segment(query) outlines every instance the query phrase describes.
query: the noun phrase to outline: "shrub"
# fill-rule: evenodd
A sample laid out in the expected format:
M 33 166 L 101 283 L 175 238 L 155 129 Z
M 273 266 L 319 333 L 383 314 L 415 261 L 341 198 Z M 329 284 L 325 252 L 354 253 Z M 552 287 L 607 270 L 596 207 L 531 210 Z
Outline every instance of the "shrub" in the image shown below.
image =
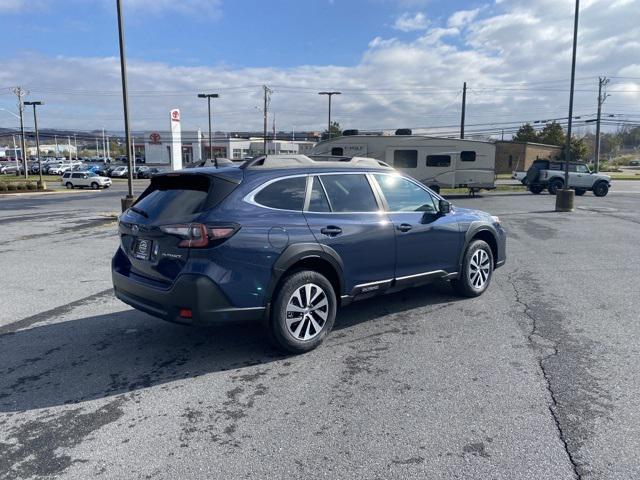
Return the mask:
M 14 183 L 9 183 L 7 186 L 7 190 L 10 191 L 16 191 L 17 189 L 17 185 Z
M 8 190 L 7 184 L 3 182 L 1 183 L 0 184 L 0 192 L 4 192 Z
M 26 190 L 26 184 L 24 183 L 18 183 L 16 186 L 17 190 L 21 191 Z
M 33 182 L 28 182 L 26 186 L 27 190 L 35 190 L 37 189 L 37 185 Z

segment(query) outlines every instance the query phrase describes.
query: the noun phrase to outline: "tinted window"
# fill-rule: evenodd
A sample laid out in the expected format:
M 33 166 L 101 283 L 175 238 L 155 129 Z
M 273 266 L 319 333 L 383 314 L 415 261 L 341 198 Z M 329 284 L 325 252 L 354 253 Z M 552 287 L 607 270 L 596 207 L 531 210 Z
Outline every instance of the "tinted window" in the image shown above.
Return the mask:
M 460 155 L 460 158 L 462 162 L 474 162 L 476 159 L 476 152 L 474 151 L 462 151 Z
M 394 212 L 429 212 L 433 213 L 437 212 L 432 196 L 428 192 L 412 182 L 399 176 L 391 175 L 374 175 L 378 182 L 387 202 L 389 211 Z
M 333 147 L 331 150 L 331 155 L 334 156 L 343 156 L 344 154 L 343 148 L 341 147 Z
M 83 176 L 83 174 L 79 173 L 73 173 L 72 176 L 72 178 L 82 178 Z
M 448 155 L 428 155 L 426 159 L 426 165 L 429 167 L 446 167 L 450 166 L 451 162 L 451 157 Z
M 417 164 L 418 154 L 417 150 L 394 150 L 394 167 L 403 168 L 417 168 Z
M 325 187 L 331 207 L 333 212 L 370 212 L 378 210 L 378 206 L 367 179 L 365 175 L 354 174 L 350 175 L 325 175 L 321 176 L 322 182 Z
M 306 177 L 295 177 L 279 180 L 269 185 L 264 188 L 254 197 L 256 202 L 267 207 L 286 210 L 303 210 L 306 186 Z
M 309 211 L 314 212 L 327 212 L 331 211 L 328 201 L 321 183 L 318 177 L 314 177 L 313 182 L 309 204 Z

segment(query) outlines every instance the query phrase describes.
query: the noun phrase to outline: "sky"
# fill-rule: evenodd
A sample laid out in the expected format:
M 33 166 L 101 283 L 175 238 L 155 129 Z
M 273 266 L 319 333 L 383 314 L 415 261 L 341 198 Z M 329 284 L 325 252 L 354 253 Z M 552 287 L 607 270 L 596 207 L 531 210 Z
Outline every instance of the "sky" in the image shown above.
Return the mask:
M 333 99 L 332 117 L 344 128 L 367 130 L 410 128 L 423 132 L 449 134 L 458 131 L 463 82 L 467 82 L 467 132 L 499 135 L 504 128 L 508 135 L 519 122 L 567 118 L 574 0 L 271 0 L 124 0 L 131 125 L 134 130 L 167 130 L 170 108 L 181 108 L 184 129 L 207 128 L 206 102 L 195 97 L 198 92 L 219 92 L 220 98 L 213 101 L 214 130 L 259 130 L 262 126 L 262 84 L 271 87 L 269 129 L 275 117 L 278 130 L 320 130 L 327 127 L 327 99 L 316 92 L 336 89 L 343 93 Z M 0 115 L 0 127 L 15 128 L 18 122 L 6 111 L 17 112 L 16 99 L 9 88 L 19 85 L 30 91 L 27 98 L 46 102 L 39 110 L 40 127 L 123 130 L 116 6 L 115 0 L 0 0 L 3 48 L 0 57 Z M 598 76 L 609 76 L 604 113 L 622 124 L 640 120 L 640 0 L 582 0 L 580 14 L 574 114 L 586 119 L 596 115 Z

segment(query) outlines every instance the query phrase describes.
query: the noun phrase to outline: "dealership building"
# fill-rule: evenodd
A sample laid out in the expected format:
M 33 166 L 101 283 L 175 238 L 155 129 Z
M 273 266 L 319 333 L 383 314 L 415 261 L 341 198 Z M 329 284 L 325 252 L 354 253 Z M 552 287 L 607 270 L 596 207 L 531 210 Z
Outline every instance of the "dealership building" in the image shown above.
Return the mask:
M 183 131 L 181 135 L 183 165 L 214 157 L 227 158 L 234 160 L 240 160 L 248 156 L 255 156 L 263 153 L 263 138 L 254 137 L 248 138 L 224 137 L 217 136 L 213 137 L 211 146 L 209 145 L 208 136 L 201 131 Z M 172 145 L 171 131 L 149 131 L 142 134 L 134 134 L 132 137 L 134 145 L 136 158 L 145 160 L 146 164 L 171 165 Z M 276 140 L 270 139 L 267 143 L 267 154 L 305 154 L 310 152 L 315 142 L 310 141 Z

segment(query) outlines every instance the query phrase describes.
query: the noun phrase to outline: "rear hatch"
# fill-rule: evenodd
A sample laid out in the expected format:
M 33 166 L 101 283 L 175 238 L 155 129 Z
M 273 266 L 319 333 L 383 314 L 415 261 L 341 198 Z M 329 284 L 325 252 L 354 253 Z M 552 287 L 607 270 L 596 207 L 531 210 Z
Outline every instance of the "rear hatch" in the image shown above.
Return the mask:
M 185 246 L 185 239 L 176 233 L 182 230 L 188 230 L 202 214 L 213 209 L 236 188 L 240 180 L 231 176 L 227 176 L 196 172 L 190 173 L 172 173 L 153 177 L 149 186 L 132 207 L 121 215 L 119 225 L 121 246 L 131 265 L 129 273 L 166 286 L 170 285 L 182 270 L 189 257 L 190 246 Z

